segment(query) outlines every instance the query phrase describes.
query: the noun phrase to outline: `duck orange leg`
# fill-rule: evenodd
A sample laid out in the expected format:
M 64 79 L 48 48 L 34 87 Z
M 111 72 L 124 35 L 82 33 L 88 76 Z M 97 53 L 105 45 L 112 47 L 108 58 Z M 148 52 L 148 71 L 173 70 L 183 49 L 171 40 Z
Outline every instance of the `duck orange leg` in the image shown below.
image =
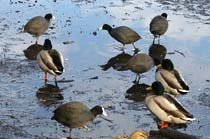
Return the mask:
M 44 79 L 46 83 L 48 80 L 48 76 L 46 71 L 45 74 Z
M 168 122 L 161 121 L 160 123 L 160 127 L 161 129 L 168 128 Z

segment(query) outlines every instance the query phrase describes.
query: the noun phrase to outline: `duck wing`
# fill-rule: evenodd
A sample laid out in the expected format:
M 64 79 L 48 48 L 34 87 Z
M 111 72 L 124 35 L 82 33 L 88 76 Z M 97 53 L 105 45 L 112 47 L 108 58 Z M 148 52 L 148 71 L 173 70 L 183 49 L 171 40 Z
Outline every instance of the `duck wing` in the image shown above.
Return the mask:
M 164 97 L 165 98 L 172 104 L 177 108 L 177 110 L 184 114 L 185 116 L 189 118 L 193 118 L 193 115 L 187 111 L 175 97 L 167 93 L 163 95 Z
M 157 74 L 161 75 L 158 77 L 162 77 L 162 78 L 168 85 L 169 86 L 172 88 L 177 89 L 182 89 L 182 87 L 174 74 L 174 72 L 168 71 L 164 69 L 159 69 L 158 71 L 157 69 Z
M 56 67 L 55 73 L 56 72 L 58 74 L 62 74 L 64 71 L 64 62 L 63 57 L 60 52 L 54 49 L 50 50 L 48 52 L 52 59 L 53 63 Z
M 184 79 L 180 71 L 179 71 L 175 69 L 174 70 L 174 74 L 177 80 L 180 84 L 182 86 L 182 90 L 179 91 L 184 92 L 182 91 L 188 92 L 189 90 L 189 88 Z
M 39 52 L 37 56 L 37 60 L 40 67 L 43 71 L 48 72 L 49 72 L 54 75 L 56 73 L 52 72 L 58 69 L 56 67 L 53 63 L 53 60 L 51 56 L 49 55 L 48 51 L 44 50 L 43 50 Z

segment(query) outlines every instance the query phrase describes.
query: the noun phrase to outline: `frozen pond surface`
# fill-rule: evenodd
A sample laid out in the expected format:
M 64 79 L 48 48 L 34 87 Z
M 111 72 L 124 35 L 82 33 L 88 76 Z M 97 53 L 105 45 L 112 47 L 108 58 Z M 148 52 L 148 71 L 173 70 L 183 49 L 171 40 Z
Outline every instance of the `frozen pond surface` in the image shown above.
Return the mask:
M 158 129 L 150 113 L 145 106 L 143 101 L 137 102 L 125 98 L 127 90 L 132 86 L 135 75 L 130 71 L 116 71 L 111 68 L 106 71 L 101 70 L 100 65 L 104 64 L 112 57 L 117 56 L 120 52 L 115 48 L 121 45 L 109 36 L 107 32 L 97 30 L 102 24 L 106 23 L 117 26 L 124 25 L 128 26 L 137 31 L 144 38 L 135 43 L 142 53 L 148 53 L 148 49 L 152 42 L 153 38 L 149 31 L 149 23 L 153 17 L 164 12 L 168 13 L 169 28 L 165 35 L 161 37 L 161 44 L 165 46 L 168 52 L 178 51 L 184 54 L 176 53 L 166 56 L 174 61 L 175 66 L 181 70 L 190 87 L 190 93 L 184 96 L 178 98 L 191 113 L 198 119 L 191 123 L 187 124 L 187 128 L 182 128 L 177 130 L 190 134 L 210 138 L 210 62 L 210 5 L 208 0 L 199 1 L 189 0 L 184 2 L 169 0 L 165 1 L 161 0 L 123 0 L 108 0 L 104 1 L 98 0 L 22 0 L 17 1 L 13 0 L 0 0 L 0 51 L 1 55 L 0 64 L 0 79 L 1 83 L 0 92 L 0 138 L 56 138 L 59 136 L 67 137 L 69 135 L 68 128 L 64 127 L 59 124 L 59 131 L 57 128 L 56 121 L 51 121 L 52 112 L 56 107 L 63 103 L 71 101 L 80 101 L 92 107 L 97 104 L 102 105 L 106 108 L 109 118 L 113 120 L 113 124 L 109 123 L 98 118 L 93 123 L 87 126 L 92 130 L 87 132 L 77 129 L 73 130 L 73 137 L 85 139 L 109 139 L 113 136 L 122 135 L 127 135 L 137 129 L 145 130 L 147 133 L 152 129 Z M 55 88 L 49 85 L 51 92 L 46 91 L 43 80 L 41 80 L 43 75 L 36 62 L 26 59 L 22 51 L 35 42 L 35 38 L 28 34 L 21 32 L 25 24 L 32 16 L 43 15 L 50 12 L 56 17 L 52 22 L 51 28 L 39 40 L 41 45 L 47 37 L 51 40 L 54 47 L 62 52 L 65 60 L 66 72 L 57 78 L 72 81 L 58 84 L 59 88 Z M 140 83 L 151 84 L 154 80 L 155 67 L 150 72 L 143 74 Z M 126 52 L 132 55 L 132 47 L 128 46 Z M 53 78 L 51 78 L 49 84 L 54 85 Z M 44 91 L 49 96 L 43 95 Z M 64 42 L 69 42 L 69 44 L 64 44 Z

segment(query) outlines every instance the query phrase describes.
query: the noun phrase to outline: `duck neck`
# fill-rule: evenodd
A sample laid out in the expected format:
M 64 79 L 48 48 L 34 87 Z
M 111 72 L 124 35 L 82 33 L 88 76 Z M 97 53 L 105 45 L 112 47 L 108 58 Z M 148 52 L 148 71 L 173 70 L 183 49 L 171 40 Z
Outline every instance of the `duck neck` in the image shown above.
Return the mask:
M 91 109 L 91 113 L 93 114 L 93 119 L 96 118 L 97 114 L 98 115 L 96 111 L 93 109 Z
M 112 29 L 112 27 L 110 25 L 106 24 L 104 26 L 104 30 L 107 30 L 109 33 Z
M 52 49 L 52 45 L 50 40 L 48 39 L 46 39 L 43 46 L 43 50 L 48 50 Z

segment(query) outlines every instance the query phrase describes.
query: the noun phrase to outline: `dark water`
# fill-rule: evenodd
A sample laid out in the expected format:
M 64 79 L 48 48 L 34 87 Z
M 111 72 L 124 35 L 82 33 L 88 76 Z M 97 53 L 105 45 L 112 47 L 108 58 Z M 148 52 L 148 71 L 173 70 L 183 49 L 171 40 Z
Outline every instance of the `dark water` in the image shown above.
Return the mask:
M 150 113 L 146 108 L 143 102 L 135 102 L 125 98 L 127 90 L 132 86 L 135 75 L 130 71 L 116 71 L 111 68 L 106 71 L 101 70 L 100 65 L 104 64 L 112 57 L 117 56 L 120 52 L 116 49 L 121 45 L 111 38 L 106 31 L 99 31 L 97 30 L 104 22 L 115 26 L 124 25 L 128 26 L 135 30 L 144 38 L 140 40 L 135 45 L 144 53 L 148 53 L 148 49 L 152 42 L 153 37 L 150 33 L 148 27 L 149 23 L 154 16 L 163 12 L 168 12 L 169 28 L 165 35 L 161 37 L 161 44 L 165 46 L 169 52 L 179 51 L 185 55 L 178 53 L 166 56 L 174 61 L 176 67 L 182 71 L 184 76 L 190 87 L 190 93 L 184 96 L 178 98 L 184 105 L 188 109 L 193 113 L 197 120 L 191 123 L 184 129 L 178 130 L 186 133 L 201 136 L 205 138 L 210 138 L 210 87 L 209 89 L 210 67 L 210 33 L 210 20 L 209 9 L 210 5 L 208 0 L 204 1 L 159 1 L 123 0 L 125 1 L 115 0 L 98 1 L 92 0 L 62 0 L 58 1 L 54 0 L 28 1 L 0 0 L 0 51 L 1 55 L 0 64 L 0 77 L 1 82 L 0 95 L 0 138 L 55 138 L 59 136 L 68 137 L 68 128 L 59 125 L 59 130 L 57 130 L 56 122 L 51 120 L 52 112 L 56 107 L 63 103 L 71 101 L 80 101 L 92 107 L 98 104 L 102 105 L 106 108 L 110 118 L 115 122 L 112 124 L 97 118 L 93 124 L 88 124 L 91 131 L 73 130 L 73 136 L 80 138 L 96 138 L 107 139 L 119 135 L 127 135 L 137 129 L 144 130 L 148 132 L 152 129 L 157 129 L 156 125 L 152 118 Z M 43 44 L 45 38 L 50 38 L 54 47 L 62 52 L 65 60 L 66 72 L 57 79 L 71 80 L 71 82 L 62 83 L 58 83 L 59 88 L 52 87 L 54 84 L 52 76 L 46 89 L 42 78 L 43 74 L 37 65 L 36 61 L 27 60 L 22 51 L 35 42 L 35 38 L 28 34 L 21 32 L 25 23 L 32 17 L 38 15 L 44 15 L 51 11 L 56 18 L 52 22 L 52 28 L 48 30 L 46 34 L 40 37 L 39 43 Z M 155 67 L 149 72 L 144 74 L 141 79 L 141 83 L 151 84 L 154 80 Z M 132 47 L 128 46 L 126 52 L 132 55 Z M 63 42 L 70 42 L 70 44 L 63 44 Z M 96 31 L 96 35 L 92 34 Z

